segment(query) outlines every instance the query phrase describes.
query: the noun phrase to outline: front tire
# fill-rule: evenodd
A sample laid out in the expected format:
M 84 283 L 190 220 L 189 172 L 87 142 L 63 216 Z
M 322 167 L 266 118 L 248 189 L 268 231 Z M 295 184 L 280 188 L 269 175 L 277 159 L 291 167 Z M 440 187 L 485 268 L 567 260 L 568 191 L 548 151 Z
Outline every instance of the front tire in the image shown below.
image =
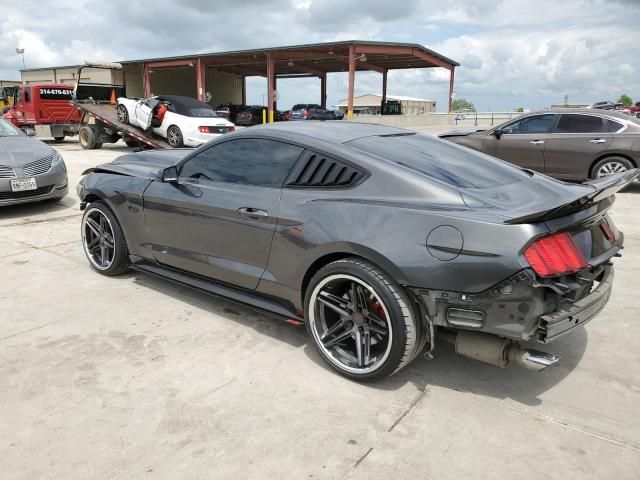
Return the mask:
M 331 263 L 318 271 L 310 281 L 305 297 L 306 328 L 317 350 L 328 365 L 343 376 L 359 381 L 377 380 L 393 374 L 411 362 L 424 345 L 424 333 L 419 319 L 406 293 L 394 280 L 376 266 L 359 258 L 351 257 Z
M 604 178 L 604 177 L 620 173 L 630 170 L 634 168 L 633 164 L 627 158 L 616 156 L 612 156 L 603 159 L 596 163 L 592 169 L 591 179 L 595 179 Z
M 61 135 L 63 136 L 58 136 L 54 137 L 54 142 L 57 143 L 62 143 L 65 139 L 65 135 Z
M 118 121 L 122 123 L 127 124 L 129 123 L 128 112 L 126 107 L 125 106 L 120 104 L 117 108 L 117 117 Z
M 179 148 L 184 146 L 183 136 L 181 131 L 179 127 L 173 125 L 168 128 L 167 133 L 167 141 L 169 145 L 173 148 Z
M 81 232 L 83 248 L 91 267 L 100 274 L 111 276 L 120 274 L 128 270 L 129 263 L 128 256 L 128 250 L 123 232 L 116 218 L 111 211 L 104 203 L 97 201 L 89 204 L 84 213 L 81 224 Z

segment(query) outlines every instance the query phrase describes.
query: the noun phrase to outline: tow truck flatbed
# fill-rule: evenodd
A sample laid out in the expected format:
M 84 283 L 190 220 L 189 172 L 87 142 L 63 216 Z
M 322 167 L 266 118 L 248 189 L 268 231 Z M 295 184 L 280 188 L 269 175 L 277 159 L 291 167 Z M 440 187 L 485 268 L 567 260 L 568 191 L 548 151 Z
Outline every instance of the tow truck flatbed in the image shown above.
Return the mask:
M 162 138 L 152 133 L 148 133 L 137 127 L 120 122 L 117 117 L 116 106 L 108 103 L 90 103 L 86 101 L 70 101 L 78 110 L 84 113 L 85 118 L 83 119 L 82 124 L 92 123 L 85 117 L 90 117 L 103 124 L 112 130 L 120 132 L 125 139 L 133 139 L 151 148 L 158 149 L 164 149 L 171 148 L 169 144 Z

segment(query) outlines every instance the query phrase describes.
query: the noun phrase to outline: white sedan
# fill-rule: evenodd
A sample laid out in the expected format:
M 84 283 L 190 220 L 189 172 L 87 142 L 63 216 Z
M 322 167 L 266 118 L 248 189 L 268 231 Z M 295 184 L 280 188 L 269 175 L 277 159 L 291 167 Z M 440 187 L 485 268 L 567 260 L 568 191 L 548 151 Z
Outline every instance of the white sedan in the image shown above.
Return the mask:
M 190 97 L 182 96 L 162 95 L 143 99 L 131 99 L 122 97 L 117 99 L 117 116 L 119 121 L 141 128 L 146 131 L 150 129 L 156 134 L 167 139 L 170 146 L 176 148 L 184 146 L 196 147 L 221 135 L 235 130 L 234 124 L 216 115 L 215 110 L 207 104 Z

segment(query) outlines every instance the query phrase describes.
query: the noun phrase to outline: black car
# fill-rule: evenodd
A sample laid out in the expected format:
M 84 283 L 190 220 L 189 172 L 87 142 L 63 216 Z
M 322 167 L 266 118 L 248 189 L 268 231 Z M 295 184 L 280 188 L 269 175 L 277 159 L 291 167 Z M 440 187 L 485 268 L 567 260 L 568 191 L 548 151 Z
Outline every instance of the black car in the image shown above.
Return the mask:
M 605 306 L 611 292 L 613 276 L 612 258 L 620 253 L 624 238 L 607 213 L 617 192 L 639 175 L 638 169 L 581 185 L 564 183 L 448 142 L 405 130 L 376 125 L 336 122 L 286 122 L 234 132 L 192 151 L 151 151 L 128 154 L 87 171 L 77 187 L 83 210 L 82 243 L 90 265 L 101 274 L 116 275 L 130 268 L 160 276 L 247 304 L 293 322 L 304 322 L 321 357 L 339 373 L 357 380 L 380 378 L 397 372 L 424 350 L 433 351 L 436 336 L 455 342 L 457 352 L 501 367 L 511 361 L 539 370 L 559 360 L 552 354 L 522 348 L 517 344 L 531 339 L 546 344 L 590 320 Z
M 226 104 L 220 104 L 215 109 L 217 115 L 227 119 L 235 124 L 237 119 L 237 115 L 241 112 L 251 109 L 251 106 L 244 105 Z
M 267 107 L 259 106 L 251 106 L 237 113 L 236 118 L 234 124 L 242 126 L 249 126 L 258 125 L 263 123 L 263 117 L 268 123 L 268 111 Z M 264 118 L 263 116 L 264 111 Z
M 292 107 L 289 119 L 290 121 L 299 120 L 335 120 L 336 116 L 334 112 L 323 107 L 317 104 L 297 104 Z

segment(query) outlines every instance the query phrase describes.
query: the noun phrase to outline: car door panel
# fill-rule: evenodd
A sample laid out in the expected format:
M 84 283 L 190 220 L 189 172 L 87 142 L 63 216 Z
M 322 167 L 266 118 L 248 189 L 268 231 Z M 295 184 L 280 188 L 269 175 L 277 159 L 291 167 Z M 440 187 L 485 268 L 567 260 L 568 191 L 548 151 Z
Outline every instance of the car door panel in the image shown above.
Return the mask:
M 544 172 L 544 153 L 548 137 L 556 118 L 556 114 L 539 114 L 521 117 L 510 123 L 490 131 L 483 142 L 483 152 L 492 155 L 521 167 L 541 172 Z
M 153 182 L 144 193 L 145 224 L 156 261 L 162 264 L 249 289 L 255 289 L 265 269 L 276 223 L 280 190 L 276 189 L 225 184 L 193 179 L 182 179 L 177 183 Z M 268 216 L 247 216 L 241 210 L 255 208 L 257 204 Z
M 544 172 L 544 154 L 545 146 L 548 136 L 547 134 L 505 134 L 500 138 L 491 143 L 487 142 L 487 148 L 491 148 L 494 153 L 489 153 L 494 156 L 519 166 L 540 172 Z
M 282 184 L 304 149 L 298 146 L 264 139 L 242 138 L 219 142 L 195 153 L 180 165 L 178 180 L 170 182 L 154 181 L 144 193 L 145 226 L 153 243 L 150 247 L 159 263 L 248 289 L 255 289 L 267 265 L 272 240 L 277 223 Z
M 544 154 L 545 160 L 545 173 L 560 178 L 583 180 L 589 177 L 589 169 L 593 162 L 611 148 L 613 136 L 609 131 L 604 119 L 596 115 L 570 114 L 562 114 L 556 128 L 549 136 Z M 596 124 L 600 120 L 600 125 Z
M 141 128 L 146 130 L 150 126 L 151 120 L 151 115 L 152 109 L 150 105 L 149 106 L 149 101 L 145 100 L 137 103 L 135 110 L 135 115 L 137 126 Z

